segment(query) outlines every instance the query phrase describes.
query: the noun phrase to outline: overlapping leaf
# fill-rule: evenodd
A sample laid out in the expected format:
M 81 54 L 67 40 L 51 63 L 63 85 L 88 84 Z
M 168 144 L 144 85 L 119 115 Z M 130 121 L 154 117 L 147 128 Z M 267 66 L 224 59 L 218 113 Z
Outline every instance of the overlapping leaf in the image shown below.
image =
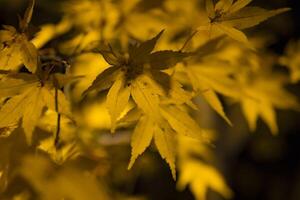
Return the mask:
M 139 44 L 129 46 L 129 57 L 113 50 L 111 47 L 99 50 L 106 62 L 112 66 L 99 75 L 85 93 L 85 95 L 94 91 L 100 92 L 109 88 L 106 102 L 112 123 L 111 132 L 115 131 L 117 119 L 118 119 L 128 103 L 130 96 L 138 108 L 142 113 L 134 116 L 133 121 L 138 121 L 131 139 L 132 153 L 131 159 L 128 168 L 131 168 L 137 157 L 143 153 L 150 144 L 153 138 L 161 156 L 167 161 L 171 169 L 173 177 L 176 178 L 175 167 L 175 153 L 173 148 L 175 144 L 176 133 L 183 134 L 201 139 L 202 131 L 195 121 L 185 112 L 175 107 L 187 104 L 195 108 L 191 100 L 192 94 L 184 90 L 179 82 L 172 78 L 169 74 L 162 71 L 173 67 L 191 54 L 178 51 L 162 51 L 152 52 L 163 31 L 151 39 Z M 131 121 L 131 112 L 123 118 L 121 122 Z M 181 119 L 173 118 L 175 113 Z M 175 105 L 170 107 L 168 105 Z
M 26 135 L 27 141 L 29 143 L 31 143 L 32 135 L 43 112 L 43 108 L 48 108 L 52 109 L 56 111 L 58 107 L 58 111 L 65 114 L 70 115 L 69 104 L 64 95 L 61 91 L 57 91 L 57 98 L 54 91 L 58 89 L 56 89 L 50 84 L 42 85 L 40 81 L 36 75 L 20 73 L 9 75 L 0 81 L 0 87 L 4 92 L 3 97 L 9 98 L 0 109 L 0 127 L 16 127 L 22 118 L 22 127 Z
M 29 37 L 27 33 L 30 21 L 31 21 L 35 1 L 31 0 L 29 5 L 25 13 L 24 18 L 20 20 L 19 30 L 17 31 L 14 27 L 10 26 L 4 26 L 4 30 L 0 30 L 0 41 L 1 45 L 0 54 L 0 69 L 7 70 L 15 70 L 20 66 L 18 65 L 24 64 L 27 69 L 32 73 L 36 72 L 38 63 L 38 52 L 35 46 L 29 41 Z
M 208 15 L 209 20 L 209 24 L 206 28 L 211 32 L 220 32 L 227 35 L 233 39 L 241 42 L 247 44 L 250 48 L 251 46 L 247 38 L 247 37 L 240 29 L 250 28 L 268 19 L 269 18 L 289 10 L 289 8 L 285 8 L 274 10 L 269 11 L 258 7 L 245 7 L 253 0 L 238 0 L 234 2 L 233 0 L 219 0 L 215 6 L 212 0 L 206 0 L 206 11 Z

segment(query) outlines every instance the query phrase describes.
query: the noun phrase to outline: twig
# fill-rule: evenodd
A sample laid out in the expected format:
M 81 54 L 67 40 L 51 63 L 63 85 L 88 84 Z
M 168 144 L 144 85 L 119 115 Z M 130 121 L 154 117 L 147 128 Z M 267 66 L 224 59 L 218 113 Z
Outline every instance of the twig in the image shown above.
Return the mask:
M 59 89 L 55 88 L 55 110 L 57 113 L 57 125 L 56 130 L 55 139 L 54 143 L 56 148 L 58 148 L 59 144 L 60 136 L 61 120 L 61 114 L 59 113 L 58 100 L 58 90 Z
M 187 39 L 182 47 L 179 51 L 183 51 L 184 49 L 195 35 L 198 33 L 198 30 L 195 30 Z

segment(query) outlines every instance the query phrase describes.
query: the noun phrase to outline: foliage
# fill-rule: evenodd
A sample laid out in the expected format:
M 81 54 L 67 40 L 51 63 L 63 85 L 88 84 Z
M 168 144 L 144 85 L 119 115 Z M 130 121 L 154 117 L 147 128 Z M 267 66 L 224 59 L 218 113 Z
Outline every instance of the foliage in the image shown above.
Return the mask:
M 188 1 L 158 0 L 151 2 L 144 0 L 70 0 L 58 2 L 62 14 L 61 21 L 56 24 L 42 24 L 38 30 L 31 23 L 32 16 L 36 17 L 40 13 L 33 13 L 36 1 L 30 0 L 24 16 L 20 18 L 18 28 L 6 24 L 0 32 L 0 119 L 1 149 L 4 156 L 0 159 L 1 199 L 144 199 L 120 193 L 109 184 L 111 171 L 116 169 L 109 156 L 110 146 L 130 143 L 131 153 L 128 169 L 132 168 L 138 157 L 142 157 L 138 163 L 143 163 L 144 152 L 154 144 L 158 152 L 169 166 L 173 179 L 179 174 L 178 189 L 184 189 L 188 184 L 196 199 L 205 199 L 208 187 L 219 193 L 225 198 L 230 198 L 233 194 L 222 175 L 211 147 L 218 136 L 217 127 L 209 127 L 203 122 L 215 111 L 233 130 L 238 124 L 225 111 L 229 101 L 239 104 L 251 131 L 255 131 L 260 116 L 274 135 L 280 131 L 276 120 L 276 109 L 299 109 L 297 98 L 286 90 L 285 85 L 299 81 L 299 47 L 292 42 L 287 48 L 286 54 L 279 57 L 267 51 L 264 38 L 247 37 L 242 30 L 252 27 L 276 15 L 289 11 L 289 8 L 269 10 L 249 5 L 251 0 Z M 288 67 L 291 71 L 291 83 L 284 73 L 275 70 L 280 64 Z M 14 185 L 22 179 L 21 189 L 15 192 Z M 136 168 L 147 168 L 147 164 L 140 166 Z M 85 160 L 89 160 L 88 164 L 84 165 Z M 198 114 L 203 120 L 197 119 Z

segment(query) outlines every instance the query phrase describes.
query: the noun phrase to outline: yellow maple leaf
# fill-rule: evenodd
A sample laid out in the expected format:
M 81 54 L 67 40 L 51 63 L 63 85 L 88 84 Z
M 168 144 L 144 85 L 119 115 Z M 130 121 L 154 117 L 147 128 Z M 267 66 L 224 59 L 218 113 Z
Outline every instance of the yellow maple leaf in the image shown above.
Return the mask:
M 220 0 L 214 5 L 212 0 L 206 0 L 206 10 L 208 17 L 209 21 L 207 26 L 200 27 L 200 29 L 208 30 L 212 34 L 215 32 L 225 34 L 233 39 L 243 43 L 250 47 L 252 47 L 247 38 L 247 36 L 239 29 L 243 29 L 252 27 L 271 17 L 290 10 L 289 8 L 283 8 L 269 11 L 258 7 L 254 7 L 246 6 L 253 0 L 236 0 L 235 2 L 232 0 Z
M 1 30 L 0 33 L 1 38 L 0 39 L 1 46 L 0 53 L 0 69 L 7 70 L 16 70 L 20 64 L 24 64 L 25 66 L 30 72 L 35 73 L 37 69 L 38 61 L 38 52 L 35 46 L 29 40 L 29 36 L 27 32 L 28 27 L 32 17 L 33 9 L 35 4 L 35 0 L 31 0 L 28 7 L 26 11 L 23 19 L 20 19 L 19 32 L 14 27 L 10 26 L 3 26 L 5 30 Z
M 184 136 L 178 137 L 178 161 L 179 179 L 177 183 L 177 189 L 182 190 L 188 186 L 193 194 L 197 200 L 201 200 L 206 199 L 206 194 L 208 189 L 212 189 L 212 190 L 217 192 L 226 198 L 231 198 L 233 194 L 231 190 L 224 179 L 220 171 L 212 164 L 216 158 L 213 153 L 208 147 L 207 145 L 200 141 Z M 209 130 L 206 130 L 208 138 L 212 141 L 215 137 L 215 133 Z
M 65 114 L 70 116 L 69 104 L 62 92 L 55 88 L 51 80 L 45 80 L 42 83 L 40 78 L 34 74 L 20 73 L 15 74 L 9 74 L 4 78 L 0 80 L 0 86 L 3 90 L 5 95 L 4 97 L 9 98 L 1 108 L 0 111 L 0 128 L 16 126 L 19 122 L 22 118 L 22 126 L 26 135 L 27 142 L 31 144 L 32 135 L 45 107 Z
M 241 96 L 241 102 L 242 110 L 246 118 L 249 125 L 251 131 L 254 131 L 256 128 L 256 122 L 259 116 L 268 126 L 273 134 L 278 134 L 278 126 L 276 120 L 276 113 L 275 109 L 299 109 L 299 106 L 297 98 L 284 89 L 284 83 L 280 76 L 264 75 L 259 76 L 249 81 L 241 82 L 245 95 Z
M 171 68 L 190 54 L 182 52 L 168 51 L 164 51 L 152 52 L 158 40 L 164 31 L 162 31 L 151 39 L 141 43 L 138 45 L 129 45 L 129 56 L 119 52 L 115 52 L 112 48 L 99 50 L 106 62 L 111 65 L 111 66 L 98 75 L 90 87 L 85 91 L 84 95 L 94 91 L 99 92 L 110 88 L 107 98 L 107 103 L 113 124 L 112 131 L 115 127 L 115 123 L 118 118 L 127 105 L 130 95 L 139 108 L 153 117 L 159 116 L 159 110 L 158 106 L 160 102 L 159 96 L 163 96 L 164 92 L 161 85 L 156 82 L 151 72 L 156 73 L 164 69 Z M 119 93 L 125 96 L 124 101 L 119 100 Z
M 224 111 L 222 104 L 217 95 L 217 93 L 223 94 L 223 95 L 231 97 L 237 97 L 241 95 L 241 91 L 235 80 L 231 77 L 234 73 L 236 69 L 225 63 L 221 61 L 214 62 L 208 62 L 198 63 L 192 64 L 188 66 L 186 71 L 190 81 L 193 86 L 194 90 L 216 111 L 229 125 L 232 125 L 231 121 L 229 120 Z

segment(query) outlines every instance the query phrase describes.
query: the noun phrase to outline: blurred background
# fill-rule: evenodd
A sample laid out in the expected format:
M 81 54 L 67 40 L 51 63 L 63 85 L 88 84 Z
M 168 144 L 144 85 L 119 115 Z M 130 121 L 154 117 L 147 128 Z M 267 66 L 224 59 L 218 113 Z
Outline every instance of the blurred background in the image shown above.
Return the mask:
M 249 133 L 245 119 L 241 117 L 241 108 L 237 105 L 229 105 L 225 109 L 233 122 L 238 121 L 233 128 L 228 128 L 226 124 L 221 122 L 217 124 L 220 134 L 212 150 L 218 159 L 219 167 L 227 183 L 234 193 L 233 200 L 280 200 L 284 199 L 291 200 L 300 200 L 300 113 L 293 111 L 278 111 L 278 121 L 280 132 L 276 137 L 271 134 L 267 127 L 262 121 L 258 121 L 257 130 L 253 133 Z M 194 199 L 192 193 L 187 189 L 180 192 L 176 189 L 176 184 L 171 177 L 168 167 L 156 152 L 150 150 L 145 153 L 143 160 L 135 170 L 140 170 L 138 178 L 132 171 L 126 172 L 126 165 L 130 151 L 129 146 L 123 144 L 109 147 L 109 157 L 115 158 L 109 162 L 124 163 L 116 167 L 110 176 L 120 178 L 114 182 L 110 183 L 121 192 L 130 195 L 139 195 L 146 196 L 152 200 L 185 200 Z M 268 44 L 267 49 L 275 54 L 282 55 L 286 47 L 290 41 L 295 41 L 300 39 L 300 1 L 296 0 L 254 0 L 254 4 L 268 9 L 284 7 L 289 7 L 293 9 L 288 13 L 267 21 L 255 28 L 259 30 L 266 30 L 276 37 L 275 42 Z M 37 0 L 37 6 L 33 18 L 33 24 L 37 26 L 49 23 L 58 23 L 63 15 L 58 8 L 58 4 L 62 2 L 61 0 Z M 6 24 L 17 25 L 17 14 L 22 14 L 28 3 L 23 0 L 0 0 L 0 24 Z M 288 90 L 300 98 L 300 83 L 288 86 Z M 224 199 L 221 195 L 209 189 L 207 196 L 208 200 Z M 146 169 L 149 163 L 155 163 L 151 169 Z M 120 150 L 128 153 L 127 155 L 119 154 Z M 246 33 L 251 35 L 251 29 Z M 123 179 L 121 174 L 127 174 Z

